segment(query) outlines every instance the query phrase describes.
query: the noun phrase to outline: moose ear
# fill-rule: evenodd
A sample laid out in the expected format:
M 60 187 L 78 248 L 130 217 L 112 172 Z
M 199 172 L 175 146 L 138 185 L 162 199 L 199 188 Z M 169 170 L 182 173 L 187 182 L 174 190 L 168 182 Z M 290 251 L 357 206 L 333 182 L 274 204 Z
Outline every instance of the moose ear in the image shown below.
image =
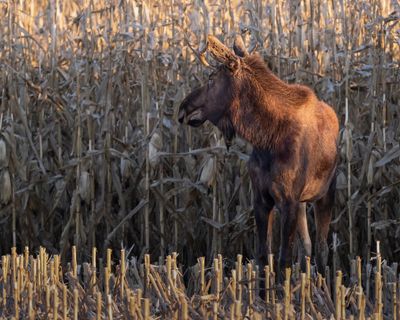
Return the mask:
M 208 38 L 208 42 L 207 47 L 209 51 L 216 60 L 222 63 L 228 67 L 229 69 L 233 71 L 237 69 L 239 65 L 240 61 L 239 62 L 239 57 L 234 54 L 231 50 L 222 43 L 215 37 L 209 34 Z
M 236 55 L 242 58 L 246 57 L 248 55 L 248 51 L 246 49 L 244 44 L 243 39 L 238 33 L 235 37 L 235 40 L 233 45 L 233 49 Z

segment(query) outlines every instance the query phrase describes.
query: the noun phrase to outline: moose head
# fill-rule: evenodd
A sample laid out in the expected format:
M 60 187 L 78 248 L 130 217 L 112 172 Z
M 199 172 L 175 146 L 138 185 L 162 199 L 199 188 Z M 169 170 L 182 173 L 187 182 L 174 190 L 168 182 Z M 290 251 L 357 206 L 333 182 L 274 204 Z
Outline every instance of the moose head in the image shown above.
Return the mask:
M 230 111 L 232 105 L 236 99 L 238 94 L 239 83 L 242 59 L 249 55 L 240 36 L 237 36 L 232 51 L 219 41 L 216 37 L 209 35 L 207 45 L 203 51 L 198 54 L 199 60 L 206 66 L 214 69 L 210 75 L 207 83 L 191 92 L 182 102 L 179 109 L 179 123 L 186 122 L 189 126 L 197 127 L 201 125 L 207 120 L 219 128 L 223 134 L 228 145 L 235 134 L 235 131 L 232 124 Z M 205 59 L 204 53 L 207 49 L 220 64 L 218 67 L 211 67 Z

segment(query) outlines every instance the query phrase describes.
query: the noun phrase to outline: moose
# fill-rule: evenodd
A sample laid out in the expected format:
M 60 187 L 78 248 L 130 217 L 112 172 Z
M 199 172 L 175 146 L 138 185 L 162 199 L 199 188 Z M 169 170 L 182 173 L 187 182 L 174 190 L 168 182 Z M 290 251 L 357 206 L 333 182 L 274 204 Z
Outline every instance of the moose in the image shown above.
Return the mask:
M 280 237 L 279 268 L 281 272 L 292 264 L 292 254 L 296 232 L 300 235 L 306 256 L 311 256 L 312 247 L 307 225 L 306 210 L 306 203 L 313 203 L 316 232 L 315 247 L 315 259 L 319 273 L 323 273 L 328 260 L 329 249 L 327 240 L 334 202 L 336 169 L 338 156 L 337 145 L 339 130 L 338 118 L 331 107 L 318 99 L 312 89 L 302 85 L 286 83 L 273 74 L 258 53 L 248 53 L 242 41 L 236 39 L 232 51 L 212 35 L 208 35 L 206 48 L 197 54 L 203 64 L 208 67 L 212 67 L 205 58 L 206 49 L 218 63 L 209 77 L 208 83 L 196 89 L 187 96 L 180 105 L 178 120 L 194 127 L 200 126 L 207 120 L 218 128 L 229 142 L 237 134 L 247 141 L 254 147 L 248 163 L 248 168 L 254 195 L 253 203 L 258 239 L 258 263 L 262 266 L 267 263 L 268 256 L 272 249 L 272 234 L 273 216 L 271 212 L 275 207 L 279 212 L 281 223 Z

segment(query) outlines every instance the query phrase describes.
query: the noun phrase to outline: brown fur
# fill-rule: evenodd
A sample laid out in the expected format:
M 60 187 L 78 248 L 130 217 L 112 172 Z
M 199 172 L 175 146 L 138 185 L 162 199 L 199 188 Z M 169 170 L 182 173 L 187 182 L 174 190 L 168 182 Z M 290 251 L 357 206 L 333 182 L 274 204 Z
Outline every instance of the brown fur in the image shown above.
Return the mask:
M 253 146 L 275 150 L 289 139 L 293 139 L 298 130 L 297 127 L 296 114 L 306 108 L 312 108 L 319 102 L 313 93 L 308 87 L 297 85 L 290 85 L 285 83 L 273 74 L 265 65 L 258 53 L 245 58 L 242 63 L 238 79 L 238 87 L 234 91 L 238 92 L 238 97 L 231 107 L 232 119 L 237 132 L 250 142 Z

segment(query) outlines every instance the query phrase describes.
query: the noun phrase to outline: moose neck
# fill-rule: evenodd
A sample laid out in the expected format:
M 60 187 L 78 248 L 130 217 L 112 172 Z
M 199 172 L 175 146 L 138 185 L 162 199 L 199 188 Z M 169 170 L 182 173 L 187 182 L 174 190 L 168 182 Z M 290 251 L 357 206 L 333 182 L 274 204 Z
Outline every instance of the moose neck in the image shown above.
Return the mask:
M 238 80 L 238 94 L 232 105 L 231 110 L 232 122 L 235 128 L 235 131 L 255 147 L 255 148 L 276 151 L 283 146 L 287 145 L 289 139 L 295 138 L 297 125 L 294 120 L 293 115 L 299 105 L 304 105 L 304 100 L 307 94 L 302 87 L 291 86 L 285 83 L 278 78 L 259 61 L 257 59 L 253 65 L 249 63 L 248 70 L 244 69 L 243 78 Z

